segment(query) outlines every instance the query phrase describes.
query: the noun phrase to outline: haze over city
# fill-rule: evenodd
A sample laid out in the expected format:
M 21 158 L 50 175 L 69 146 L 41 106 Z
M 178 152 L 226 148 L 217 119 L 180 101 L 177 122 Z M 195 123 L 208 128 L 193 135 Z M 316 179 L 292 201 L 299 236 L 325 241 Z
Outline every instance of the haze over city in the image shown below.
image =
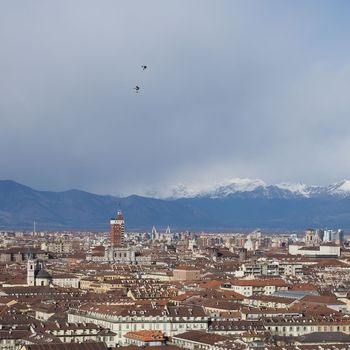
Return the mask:
M 350 23 L 348 16 L 350 5 L 347 1 L 282 2 L 278 1 L 129 1 L 68 1 L 50 2 L 13 0 L 0 3 L 0 101 L 1 131 L 0 178 L 14 180 L 42 190 L 62 190 L 77 188 L 103 194 L 129 194 L 168 190 L 181 183 L 205 186 L 232 178 L 246 178 L 261 179 L 271 184 L 283 182 L 302 182 L 313 185 L 326 185 L 349 178 L 350 125 L 348 121 L 350 69 L 348 37 Z M 134 86 L 140 85 L 140 92 L 135 95 Z M 140 65 L 148 65 L 144 72 Z

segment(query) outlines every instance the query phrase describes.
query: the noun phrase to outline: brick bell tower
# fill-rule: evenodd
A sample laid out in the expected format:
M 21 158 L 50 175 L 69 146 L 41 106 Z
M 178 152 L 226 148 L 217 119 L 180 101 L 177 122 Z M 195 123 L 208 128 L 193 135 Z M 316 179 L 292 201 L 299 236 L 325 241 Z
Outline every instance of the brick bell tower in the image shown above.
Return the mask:
M 112 247 L 123 247 L 124 245 L 124 231 L 125 229 L 123 216 L 121 211 L 119 209 L 118 211 L 117 216 L 114 220 L 113 217 L 110 221 L 110 239 Z

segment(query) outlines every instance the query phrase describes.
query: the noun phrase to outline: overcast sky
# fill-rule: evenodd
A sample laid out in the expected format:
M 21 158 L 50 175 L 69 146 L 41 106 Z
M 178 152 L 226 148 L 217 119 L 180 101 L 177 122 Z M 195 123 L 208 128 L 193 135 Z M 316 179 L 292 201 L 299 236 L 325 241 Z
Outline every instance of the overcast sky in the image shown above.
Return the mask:
M 288 181 L 323 185 L 350 177 L 350 1 L 306 1 L 158 0 L 94 0 L 27 1 L 5 0 L 0 2 L 0 178 L 15 180 L 39 189 L 58 190 L 77 188 L 99 193 L 119 194 L 142 193 L 172 187 L 179 183 L 207 184 L 232 178 L 260 178 L 269 183 Z M 140 93 L 136 94 L 132 88 L 140 85 Z M 145 72 L 140 69 L 145 64 L 149 67 Z

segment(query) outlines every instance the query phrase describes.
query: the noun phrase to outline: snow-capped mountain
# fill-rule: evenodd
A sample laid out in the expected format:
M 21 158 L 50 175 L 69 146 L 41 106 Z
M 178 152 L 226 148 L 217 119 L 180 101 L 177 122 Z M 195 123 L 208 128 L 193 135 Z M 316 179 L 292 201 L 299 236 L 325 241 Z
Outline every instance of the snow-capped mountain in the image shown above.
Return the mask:
M 350 196 L 350 180 L 342 180 L 344 181 L 330 185 L 326 187 L 327 194 L 334 196 L 345 197 L 346 197 Z
M 259 187 L 266 187 L 267 185 L 264 181 L 257 179 L 256 180 L 235 178 L 230 180 L 218 183 L 211 186 L 201 187 L 196 188 L 187 186 L 183 184 L 177 185 L 172 191 L 171 198 L 186 198 L 205 197 L 216 198 L 225 197 L 231 194 L 239 192 L 248 192 L 253 191 Z
M 172 189 L 171 193 L 170 198 L 175 198 L 173 199 L 180 198 L 193 198 L 198 196 L 199 192 L 200 191 L 193 188 L 191 188 L 183 184 L 179 184 Z
M 286 190 L 292 193 L 297 194 L 304 197 L 310 197 L 315 190 L 317 191 L 319 187 L 315 186 L 309 186 L 305 184 L 301 183 L 290 183 L 286 182 L 284 183 L 280 183 L 275 186 L 281 189 Z
M 302 183 L 293 183 L 285 182 L 274 185 L 269 185 L 261 179 L 245 179 L 235 178 L 228 181 L 217 183 L 212 186 L 202 187 L 204 188 L 187 186 L 183 184 L 178 185 L 172 190 L 170 196 L 160 196 L 157 198 L 164 197 L 173 199 L 186 198 L 223 198 L 233 196 L 255 198 L 261 197 L 270 198 L 311 198 L 332 196 L 341 198 L 350 197 L 350 180 L 346 180 L 326 186 L 307 185 Z
M 236 178 L 224 183 L 220 183 L 217 187 L 206 193 L 204 192 L 201 196 L 208 196 L 212 198 L 216 198 L 225 197 L 238 192 L 251 192 L 259 188 L 264 188 L 268 185 L 264 181 L 257 179 L 253 180 L 249 179 L 242 179 Z

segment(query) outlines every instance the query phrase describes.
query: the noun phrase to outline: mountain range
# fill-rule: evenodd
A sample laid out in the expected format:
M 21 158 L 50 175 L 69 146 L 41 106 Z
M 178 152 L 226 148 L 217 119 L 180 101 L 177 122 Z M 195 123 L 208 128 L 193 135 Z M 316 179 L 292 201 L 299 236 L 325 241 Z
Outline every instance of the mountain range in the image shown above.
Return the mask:
M 346 180 L 326 186 L 312 186 L 301 183 L 282 183 L 275 185 L 268 185 L 263 181 L 259 179 L 254 179 L 256 180 L 236 178 L 225 182 L 215 184 L 208 187 L 200 188 L 193 188 L 183 185 L 179 185 L 172 189 L 170 196 L 155 195 L 159 198 L 167 198 L 171 199 L 186 198 L 201 198 L 205 197 L 210 198 L 221 198 L 234 195 L 235 196 L 243 194 L 245 196 L 261 196 L 274 198 L 276 196 L 286 198 L 298 198 L 335 197 L 342 198 L 350 196 L 350 181 Z
M 327 186 L 310 186 L 303 184 L 284 183 L 270 186 L 261 180 L 233 179 L 233 180 L 202 189 L 193 189 L 182 185 L 176 187 L 171 191 L 171 195 L 150 197 L 135 195 L 120 197 L 105 195 L 98 195 L 78 190 L 71 190 L 59 192 L 39 191 L 10 180 L 0 180 L 0 229 L 31 228 L 35 219 L 38 229 L 78 229 L 107 230 L 110 218 L 115 216 L 117 209 L 121 208 L 124 214 L 127 229 L 150 230 L 152 226 L 165 227 L 169 226 L 175 229 L 204 230 L 238 230 L 259 228 L 269 230 L 297 230 L 309 227 L 350 228 L 350 181 L 346 180 Z

